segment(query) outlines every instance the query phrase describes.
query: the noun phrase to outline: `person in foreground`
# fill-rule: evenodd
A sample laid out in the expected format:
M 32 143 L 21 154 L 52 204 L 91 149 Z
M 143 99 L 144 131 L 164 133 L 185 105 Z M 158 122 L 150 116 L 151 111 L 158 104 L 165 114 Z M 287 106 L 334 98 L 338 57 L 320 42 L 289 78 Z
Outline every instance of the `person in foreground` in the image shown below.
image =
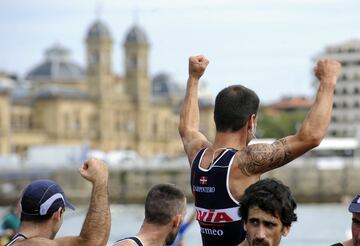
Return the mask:
M 191 168 L 191 185 L 197 211 L 197 220 L 199 221 L 203 245 L 207 246 L 214 245 L 236 245 L 244 240 L 245 232 L 238 233 L 243 228 L 241 220 L 237 213 L 239 201 L 247 187 L 259 180 L 261 174 L 284 165 L 320 144 L 327 131 L 331 116 L 334 90 L 340 71 L 340 65 L 337 61 L 329 59 L 319 60 L 315 69 L 315 74 L 320 83 L 315 100 L 299 131 L 293 135 L 278 140 L 271 144 L 258 144 L 248 145 L 250 141 L 255 135 L 257 114 L 259 99 L 255 92 L 241 85 L 235 85 L 227 87 L 218 93 L 215 100 L 214 119 L 216 127 L 216 133 L 214 143 L 210 143 L 204 135 L 199 131 L 198 83 L 209 62 L 203 55 L 189 57 L 189 75 L 185 97 L 180 117 L 179 131 Z
M 333 246 L 360 246 L 360 194 L 356 195 L 358 196 L 355 196 L 350 204 L 348 209 L 352 214 L 352 227 L 351 225 L 352 238 L 341 243 L 337 243 L 332 245 Z
M 162 246 L 166 244 L 172 244 L 174 241 L 179 230 L 186 213 L 186 198 L 182 190 L 170 184 L 158 184 L 151 188 L 147 195 L 145 203 L 145 218 L 138 234 L 133 237 L 128 237 L 118 241 L 113 245 L 120 246 Z
M 289 188 L 280 182 L 274 179 L 263 179 L 251 185 L 246 189 L 244 194 L 240 203 L 239 214 L 242 218 L 244 222 L 244 228 L 246 232 L 246 239 L 238 246 L 252 246 L 256 245 L 271 246 L 276 246 L 280 245 L 281 238 L 288 235 L 292 222 L 297 221 L 297 216 L 294 212 L 297 206 Z
M 63 214 L 66 208 L 75 209 L 66 197 L 61 187 L 55 182 L 51 180 L 36 180 L 29 184 L 22 193 L 21 201 L 21 223 L 19 231 L 7 245 L 17 246 L 28 245 L 80 245 L 103 246 L 107 243 L 109 236 L 111 222 L 108 198 L 108 170 L 106 165 L 102 161 L 91 159 L 84 162 L 79 171 L 81 176 L 92 183 L 92 191 L 90 205 L 79 236 L 68 236 L 54 239 L 61 226 L 63 221 Z

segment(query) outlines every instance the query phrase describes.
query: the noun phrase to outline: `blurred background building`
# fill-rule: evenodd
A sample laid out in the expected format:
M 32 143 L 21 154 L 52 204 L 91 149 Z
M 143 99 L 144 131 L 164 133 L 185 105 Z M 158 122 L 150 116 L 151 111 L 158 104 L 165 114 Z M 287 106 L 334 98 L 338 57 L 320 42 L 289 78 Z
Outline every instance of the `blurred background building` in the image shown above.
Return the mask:
M 0 73 L 0 155 L 11 153 L 24 154 L 31 145 L 72 145 L 87 144 L 89 148 L 109 151 L 118 149 L 127 150 L 134 150 L 144 157 L 148 157 L 160 153 L 165 153 L 173 157 L 184 151 L 178 133 L 179 110 L 185 91 L 165 73 L 157 75 L 152 80 L 149 75 L 149 41 L 145 32 L 137 25 L 132 26 L 125 36 L 125 40 L 123 44 L 125 67 L 125 74 L 121 76 L 114 74 L 112 67 L 112 58 L 114 41 L 109 28 L 100 20 L 96 20 L 87 31 L 86 39 L 87 61 L 85 69 L 71 60 L 71 52 L 59 43 L 46 50 L 44 60 L 29 71 L 24 80 L 5 73 Z M 206 135 L 210 136 L 214 135 L 212 119 L 212 99 L 206 94 L 200 101 L 201 113 L 201 129 Z
M 332 121 L 329 128 L 329 135 L 336 137 L 356 137 L 360 140 L 360 63 L 360 40 L 353 40 L 335 45 L 328 46 L 322 54 L 320 54 L 318 58 L 325 57 L 330 57 L 339 61 L 342 66 L 342 73 L 340 78 L 337 83 L 334 98 Z

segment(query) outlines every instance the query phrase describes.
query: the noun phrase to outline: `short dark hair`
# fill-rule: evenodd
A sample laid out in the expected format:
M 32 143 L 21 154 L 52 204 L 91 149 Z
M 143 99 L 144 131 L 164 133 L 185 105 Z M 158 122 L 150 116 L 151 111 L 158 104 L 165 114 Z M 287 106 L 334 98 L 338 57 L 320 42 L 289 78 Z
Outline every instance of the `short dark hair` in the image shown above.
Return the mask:
M 186 203 L 186 199 L 185 195 L 182 190 L 171 184 L 159 184 L 152 187 L 148 193 L 145 203 L 145 221 L 152 224 L 161 225 L 165 225 L 169 223 L 173 217 L 181 213 L 185 209 Z
M 48 221 L 57 210 L 55 211 L 42 216 L 35 216 L 23 214 L 20 215 L 20 220 L 21 222 L 25 222 L 25 221 L 37 224 L 40 224 L 45 222 Z
M 214 119 L 216 126 L 216 130 L 221 132 L 225 132 L 229 131 L 233 132 L 238 130 L 242 128 L 246 123 L 249 117 L 253 114 L 257 114 L 259 103 L 260 102 L 259 98 L 255 92 L 241 85 L 232 85 L 221 90 L 216 97 L 215 104 L 214 115 Z
M 252 207 L 257 207 L 267 213 L 279 218 L 284 226 L 291 226 L 291 222 L 297 221 L 297 216 L 294 212 L 297 206 L 289 188 L 281 182 L 275 179 L 268 179 L 261 180 L 251 185 L 246 189 L 244 194 L 240 201 L 240 205 L 239 214 L 243 219 L 246 223 L 248 216 L 249 209 Z

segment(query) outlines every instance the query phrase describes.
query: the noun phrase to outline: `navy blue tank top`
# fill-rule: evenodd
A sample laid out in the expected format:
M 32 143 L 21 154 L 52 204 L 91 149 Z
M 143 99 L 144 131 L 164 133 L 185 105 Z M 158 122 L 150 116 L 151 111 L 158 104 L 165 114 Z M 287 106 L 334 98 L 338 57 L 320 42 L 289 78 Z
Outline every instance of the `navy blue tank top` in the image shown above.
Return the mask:
M 239 206 L 239 202 L 230 194 L 229 182 L 230 168 L 237 150 L 231 149 L 225 149 L 213 162 L 207 170 L 199 166 L 205 153 L 206 149 L 202 149 L 198 153 L 193 161 L 191 168 L 191 186 L 193 195 L 195 200 L 196 213 L 196 218 L 199 223 L 201 232 L 202 240 L 204 246 L 232 246 L 237 245 L 242 242 L 245 238 L 246 233 L 243 228 L 243 224 L 241 218 L 238 214 Z
M 137 237 L 126 237 L 128 238 L 121 239 L 117 241 L 116 242 L 115 244 L 118 242 L 126 240 L 131 240 L 135 242 L 138 246 L 143 246 L 143 244 L 139 238 Z
M 20 233 L 18 233 L 6 244 L 5 245 L 5 246 L 9 246 L 15 243 L 18 239 L 22 238 L 23 239 L 28 239 L 26 236 Z

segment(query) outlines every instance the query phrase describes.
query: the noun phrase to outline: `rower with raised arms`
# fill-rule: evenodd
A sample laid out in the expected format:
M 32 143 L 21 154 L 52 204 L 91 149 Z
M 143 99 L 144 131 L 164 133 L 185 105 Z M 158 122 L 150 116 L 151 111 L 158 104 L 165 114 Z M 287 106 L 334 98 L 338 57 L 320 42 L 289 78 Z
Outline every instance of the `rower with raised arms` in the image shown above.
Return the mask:
M 331 117 L 334 89 L 340 73 L 340 65 L 337 61 L 329 59 L 319 60 L 314 71 L 320 83 L 315 100 L 300 129 L 293 135 L 277 140 L 271 144 L 257 144 L 249 145 L 250 140 L 255 136 L 258 106 L 260 100 L 254 91 L 241 85 L 228 86 L 219 92 L 215 99 L 214 119 L 216 127 L 216 134 L 213 144 L 199 131 L 199 118 L 198 91 L 199 80 L 204 73 L 209 63 L 208 59 L 203 54 L 189 58 L 189 75 L 185 97 L 180 117 L 179 131 L 191 168 L 191 185 L 197 211 L 197 219 L 200 225 L 203 245 L 207 246 L 212 245 L 237 245 L 244 240 L 245 232 L 240 233 L 243 228 L 241 217 L 237 213 L 240 199 L 248 186 L 259 180 L 261 174 L 284 165 L 320 144 L 326 134 Z

